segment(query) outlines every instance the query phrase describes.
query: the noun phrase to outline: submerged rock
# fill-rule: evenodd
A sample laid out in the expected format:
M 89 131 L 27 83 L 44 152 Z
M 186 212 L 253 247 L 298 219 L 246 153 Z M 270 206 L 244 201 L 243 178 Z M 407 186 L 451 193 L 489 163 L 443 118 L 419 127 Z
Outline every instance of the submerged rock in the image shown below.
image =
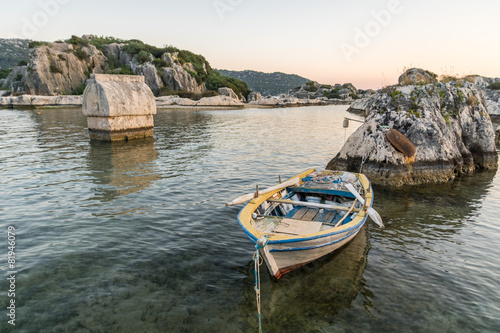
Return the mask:
M 327 169 L 340 169 L 365 173 L 373 183 L 394 185 L 417 184 L 449 181 L 462 174 L 468 174 L 481 169 L 497 169 L 498 163 L 493 125 L 486 109 L 484 91 L 477 88 L 475 84 L 470 82 L 451 82 L 423 85 L 395 86 L 385 89 L 363 102 L 366 108 L 367 116 L 366 121 L 347 141 L 339 153 L 327 165 Z M 402 133 L 417 149 L 414 157 L 405 156 L 389 143 L 386 134 L 391 129 L 395 129 Z

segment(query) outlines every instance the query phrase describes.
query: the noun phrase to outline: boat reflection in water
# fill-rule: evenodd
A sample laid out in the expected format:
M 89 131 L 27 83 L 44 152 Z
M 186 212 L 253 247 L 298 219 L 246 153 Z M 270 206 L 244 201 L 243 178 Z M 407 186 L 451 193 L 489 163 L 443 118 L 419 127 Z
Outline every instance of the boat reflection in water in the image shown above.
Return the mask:
M 277 281 L 269 275 L 265 263 L 261 267 L 261 309 L 263 330 L 270 332 L 289 332 L 311 331 L 323 329 L 333 324 L 333 317 L 341 311 L 349 308 L 360 292 L 365 298 L 368 303 L 364 306 L 370 306 L 369 298 L 373 297 L 364 284 L 363 273 L 367 263 L 367 255 L 370 248 L 367 233 L 367 228 L 365 224 L 361 229 L 356 237 L 344 247 L 331 254 L 299 268 L 287 274 Z M 253 287 L 255 282 L 253 260 L 248 270 L 248 277 L 244 285 L 244 298 L 239 307 L 245 331 L 258 330 L 258 319 L 255 294 Z

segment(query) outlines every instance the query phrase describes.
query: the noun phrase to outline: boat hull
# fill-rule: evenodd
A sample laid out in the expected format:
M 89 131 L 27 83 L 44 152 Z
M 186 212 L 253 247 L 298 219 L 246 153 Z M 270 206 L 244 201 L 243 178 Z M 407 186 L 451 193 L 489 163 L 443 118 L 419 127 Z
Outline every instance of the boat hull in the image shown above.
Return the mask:
M 260 250 L 263 256 L 269 271 L 271 275 L 278 279 L 283 275 L 291 271 L 329 254 L 342 247 L 355 238 L 364 223 L 364 221 L 354 228 L 356 229 L 312 240 L 289 243 L 268 244 L 264 248 Z
M 264 259 L 271 275 L 278 279 L 284 274 L 326 255 L 344 246 L 356 236 L 367 220 L 367 208 L 371 207 L 373 202 L 373 194 L 369 180 L 362 174 L 353 174 L 346 172 L 325 172 L 309 169 L 289 179 L 299 178 L 299 185 L 295 185 L 284 190 L 280 188 L 263 194 L 257 195 L 244 206 L 238 215 L 238 221 L 248 237 L 256 245 Z M 355 183 L 363 195 L 364 205 L 360 201 L 356 207 L 357 198 L 339 181 L 340 177 L 344 183 Z M 290 205 L 286 207 L 280 206 L 284 209 L 281 213 L 276 211 L 277 205 Z M 315 198 L 319 198 L 320 204 L 313 202 Z M 294 194 L 306 193 L 300 197 Z M 338 205 L 346 203 L 343 207 Z

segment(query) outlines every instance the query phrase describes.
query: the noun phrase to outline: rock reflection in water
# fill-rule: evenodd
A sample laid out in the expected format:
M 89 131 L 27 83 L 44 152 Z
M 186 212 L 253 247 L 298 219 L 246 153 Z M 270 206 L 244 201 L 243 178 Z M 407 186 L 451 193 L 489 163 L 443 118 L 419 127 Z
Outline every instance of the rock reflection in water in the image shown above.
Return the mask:
M 284 276 L 278 281 L 272 279 L 264 264 L 261 269 L 261 308 L 263 330 L 271 332 L 298 332 L 320 330 L 333 324 L 335 315 L 341 311 L 349 308 L 360 292 L 365 298 L 374 297 L 364 284 L 363 273 L 367 263 L 367 255 L 370 248 L 365 225 L 360 231 L 355 239 L 343 248 L 333 253 L 300 268 Z M 249 270 L 249 276 L 244 285 L 244 298 L 239 307 L 244 324 L 248 326 L 243 331 L 258 330 L 258 320 L 254 287 L 253 261 Z
M 122 142 L 105 142 L 91 141 L 90 149 L 88 155 L 88 162 L 89 168 L 96 184 L 97 197 L 102 201 L 111 201 L 118 197 L 140 191 L 146 188 L 161 177 L 153 164 L 159 155 L 155 147 L 154 139 L 148 138 Z

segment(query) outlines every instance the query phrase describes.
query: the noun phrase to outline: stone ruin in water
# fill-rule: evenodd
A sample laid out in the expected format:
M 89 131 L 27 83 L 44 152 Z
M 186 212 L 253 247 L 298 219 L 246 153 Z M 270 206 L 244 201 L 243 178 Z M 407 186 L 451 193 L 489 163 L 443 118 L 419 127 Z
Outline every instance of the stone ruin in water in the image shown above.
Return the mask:
M 156 114 L 156 107 L 155 98 L 150 88 L 145 84 L 144 76 L 93 74 L 84 92 L 83 99 L 83 113 L 87 118 L 90 137 L 91 139 L 103 141 L 117 141 L 149 137 L 153 135 L 154 126 L 153 115 Z

